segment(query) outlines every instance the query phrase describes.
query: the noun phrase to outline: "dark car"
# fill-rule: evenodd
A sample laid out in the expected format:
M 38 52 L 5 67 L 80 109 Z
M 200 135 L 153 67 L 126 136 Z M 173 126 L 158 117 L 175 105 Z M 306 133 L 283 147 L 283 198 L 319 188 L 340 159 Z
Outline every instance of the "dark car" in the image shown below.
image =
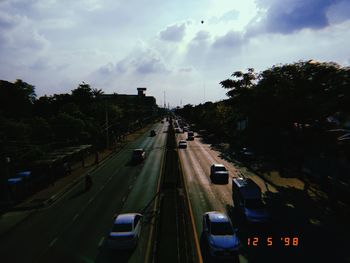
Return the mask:
M 255 159 L 255 154 L 253 150 L 251 148 L 247 147 L 243 147 L 239 152 L 239 157 L 243 160 L 247 161 L 251 161 Z
M 213 164 L 210 169 L 210 178 L 213 183 L 216 182 L 221 182 L 227 184 L 228 184 L 229 180 L 229 175 L 227 170 L 223 164 Z
M 151 130 L 150 133 L 151 138 L 152 137 L 156 136 L 156 134 L 155 130 Z
M 144 150 L 140 148 L 141 149 L 134 149 L 132 155 L 132 161 L 135 162 L 141 162 L 145 159 L 146 155 Z

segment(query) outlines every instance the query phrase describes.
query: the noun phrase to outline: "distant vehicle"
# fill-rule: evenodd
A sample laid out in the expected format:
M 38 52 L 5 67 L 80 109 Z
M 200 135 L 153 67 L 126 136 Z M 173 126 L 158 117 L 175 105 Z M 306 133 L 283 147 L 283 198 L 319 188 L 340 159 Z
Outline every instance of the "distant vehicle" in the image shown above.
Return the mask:
M 108 236 L 107 243 L 108 247 L 114 249 L 132 249 L 136 247 L 140 236 L 141 231 L 141 227 L 142 215 L 138 213 L 128 213 L 126 214 L 121 214 L 116 217 L 112 228 Z
M 215 211 L 207 212 L 203 215 L 203 235 L 207 244 L 208 249 L 208 253 L 211 258 L 218 259 L 231 259 L 237 256 L 240 245 L 240 241 L 236 234 L 236 232 L 233 228 L 230 220 L 225 214 Z
M 244 160 L 248 160 L 246 161 L 253 160 L 255 158 L 255 154 L 253 150 L 251 148 L 247 147 L 243 147 L 239 152 L 240 157 Z
M 261 199 L 261 190 L 259 186 L 252 180 L 248 178 L 243 178 L 233 178 L 232 183 L 232 195 L 234 207 L 239 209 L 243 214 L 248 222 L 255 223 L 263 223 L 269 221 L 269 215 L 264 204 Z
M 156 136 L 156 134 L 155 130 L 151 130 L 150 133 L 151 138 L 152 137 Z
M 181 133 L 181 129 L 179 128 L 175 128 L 175 133 Z
M 192 131 L 188 131 L 187 134 L 187 140 L 194 140 L 194 132 Z
M 187 148 L 187 142 L 184 140 L 180 140 L 178 146 L 178 148 Z
M 145 159 L 146 155 L 144 150 L 140 148 L 141 149 L 134 149 L 132 155 L 132 161 L 135 162 L 141 162 Z
M 216 182 L 221 182 L 227 184 L 228 184 L 229 180 L 229 175 L 227 170 L 223 164 L 214 164 L 211 166 L 210 173 L 210 178 L 213 183 Z

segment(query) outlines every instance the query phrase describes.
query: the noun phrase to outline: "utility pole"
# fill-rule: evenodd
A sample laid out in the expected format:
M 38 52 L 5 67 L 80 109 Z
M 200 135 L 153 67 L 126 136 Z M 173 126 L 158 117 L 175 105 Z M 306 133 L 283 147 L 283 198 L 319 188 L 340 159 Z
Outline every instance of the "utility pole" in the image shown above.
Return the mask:
M 105 109 L 106 125 L 106 146 L 108 150 L 109 148 L 109 129 L 108 131 L 109 127 L 108 121 L 108 117 L 107 102 L 105 105 Z
M 165 94 L 166 94 L 164 90 L 163 94 L 164 93 L 164 110 L 166 107 L 166 95 Z

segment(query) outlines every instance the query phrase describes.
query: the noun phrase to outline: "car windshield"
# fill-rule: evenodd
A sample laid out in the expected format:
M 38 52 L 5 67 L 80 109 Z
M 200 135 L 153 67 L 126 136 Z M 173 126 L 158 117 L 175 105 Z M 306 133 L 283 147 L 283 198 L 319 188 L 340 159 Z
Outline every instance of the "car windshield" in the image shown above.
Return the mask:
M 128 223 L 124 223 L 120 224 L 114 224 L 112 231 L 113 232 L 131 232 L 132 230 L 132 224 Z
M 260 199 L 246 199 L 245 202 L 245 206 L 246 208 L 255 209 L 263 208 L 264 206 L 264 205 Z
M 220 167 L 216 167 L 215 170 L 218 171 L 227 171 L 225 167 L 218 166 Z
M 233 230 L 231 224 L 228 222 L 221 222 L 219 223 L 211 223 L 211 234 L 216 235 L 231 235 L 233 234 Z

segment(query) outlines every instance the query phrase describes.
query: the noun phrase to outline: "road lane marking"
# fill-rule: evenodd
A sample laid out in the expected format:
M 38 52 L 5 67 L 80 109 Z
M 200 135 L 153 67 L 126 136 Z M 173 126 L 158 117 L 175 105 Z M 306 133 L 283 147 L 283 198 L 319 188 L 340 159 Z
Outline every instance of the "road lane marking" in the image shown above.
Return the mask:
M 55 238 L 50 242 L 49 247 L 53 247 L 53 246 L 56 242 L 58 239 L 57 237 Z
M 91 203 L 94 199 L 95 198 L 90 198 L 88 201 L 88 203 Z
M 187 183 L 183 173 L 183 165 L 181 159 L 179 155 L 179 162 L 182 175 L 183 179 L 184 187 L 184 191 L 186 198 L 189 210 L 193 233 L 194 234 L 195 244 L 197 252 L 199 263 L 203 263 L 203 260 L 201 252 L 199 240 L 196 229 L 196 225 L 195 225 L 193 212 L 188 193 Z
M 124 203 L 126 199 L 125 195 L 122 199 L 123 204 Z
M 149 236 L 146 248 L 145 262 L 147 263 L 150 262 L 150 255 L 152 246 L 152 242 L 154 233 L 156 216 L 152 216 L 150 227 Z M 160 189 L 160 185 L 163 173 L 164 166 L 166 157 L 166 150 L 165 152 L 166 147 L 164 147 L 162 156 L 161 167 L 159 173 L 156 193 L 159 193 Z M 159 194 L 154 201 L 153 207 L 153 211 L 157 211 L 156 209 L 158 205 L 159 200 Z M 156 244 L 154 244 L 153 247 L 153 255 L 155 252 Z M 165 140 L 166 142 L 167 138 L 165 135 Z M 159 214 L 159 209 L 158 211 L 158 216 Z
M 79 214 L 79 213 L 74 216 L 72 221 L 74 221 L 78 218 Z
M 101 247 L 103 243 L 105 238 L 103 237 L 102 236 L 98 244 L 98 247 Z

